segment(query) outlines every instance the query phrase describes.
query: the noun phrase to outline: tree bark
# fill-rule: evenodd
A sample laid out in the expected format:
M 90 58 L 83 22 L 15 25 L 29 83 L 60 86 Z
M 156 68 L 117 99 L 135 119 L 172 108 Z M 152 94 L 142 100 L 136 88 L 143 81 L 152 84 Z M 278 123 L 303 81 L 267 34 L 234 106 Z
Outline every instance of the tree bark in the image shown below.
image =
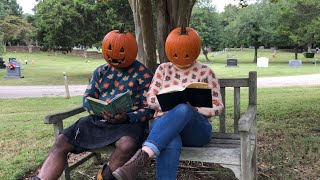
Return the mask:
M 189 25 L 192 9 L 196 1 L 197 0 L 173 0 L 175 1 L 169 0 L 156 0 L 157 14 L 157 44 L 160 62 L 160 63 L 167 62 L 168 60 L 165 54 L 165 41 L 168 35 L 174 28 L 179 27 L 184 23 L 185 23 L 187 27 Z
M 144 53 L 144 57 L 143 57 L 145 65 L 152 71 L 154 72 L 156 69 L 156 51 L 154 33 L 153 26 L 152 5 L 150 0 L 138 0 L 139 3 L 138 3 L 140 15 L 140 23 L 142 31 L 143 47 Z
M 211 62 L 209 58 L 208 57 L 208 50 L 206 48 L 202 48 L 202 51 L 205 57 L 207 63 Z
M 155 4 L 157 13 L 157 44 L 160 61 L 161 63 L 169 61 L 168 60 L 165 54 L 165 42 L 166 38 L 171 30 L 182 25 L 182 23 L 186 23 L 188 27 L 190 19 L 192 10 L 196 0 L 155 0 Z M 128 0 L 130 4 L 133 14 L 135 25 L 135 32 L 139 50 L 137 59 L 146 64 L 153 72 L 157 65 L 155 46 L 155 41 L 153 25 L 153 16 L 152 11 L 151 0 Z
M 309 44 L 308 42 L 308 51 L 306 52 L 311 52 L 312 45 L 311 41 Z
M 139 12 L 138 5 L 138 0 L 128 0 L 131 8 L 132 10 L 134 20 L 135 28 L 135 34 L 136 40 L 138 44 L 138 51 L 137 60 L 138 60 L 144 63 L 144 54 L 143 41 L 141 25 Z
M 257 58 L 258 50 L 258 46 L 256 44 L 255 47 L 254 58 L 253 63 L 257 63 Z
M 165 42 L 167 37 L 169 33 L 168 25 L 169 19 L 168 15 L 166 12 L 166 10 L 167 2 L 163 0 L 156 0 L 157 14 L 157 46 L 159 57 L 160 64 L 168 61 L 168 59 L 165 53 Z

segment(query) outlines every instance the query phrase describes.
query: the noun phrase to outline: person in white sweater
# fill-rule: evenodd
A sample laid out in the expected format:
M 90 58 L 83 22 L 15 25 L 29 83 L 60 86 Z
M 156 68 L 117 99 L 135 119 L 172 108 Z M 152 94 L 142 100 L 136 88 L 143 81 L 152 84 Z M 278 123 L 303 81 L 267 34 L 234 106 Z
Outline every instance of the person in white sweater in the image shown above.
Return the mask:
M 182 146 L 195 147 L 203 146 L 209 143 L 211 139 L 212 127 L 209 119 L 214 116 L 219 114 L 224 107 L 221 99 L 220 88 L 218 81 L 215 74 L 211 68 L 206 65 L 201 63 L 196 60 L 200 53 L 201 43 L 199 36 L 193 29 L 186 27 L 185 34 L 180 30 L 184 28 L 177 28 L 170 33 L 166 41 L 166 53 L 170 62 L 160 64 L 155 73 L 147 95 L 147 100 L 150 108 L 155 110 L 154 119 L 150 126 L 150 133 L 143 145 L 142 149 L 139 149 L 133 157 L 123 166 L 112 173 L 118 179 L 135 179 L 138 173 L 147 163 L 151 157 L 156 156 L 156 179 L 173 180 L 177 178 L 177 173 L 181 148 Z M 202 107 L 194 107 L 187 103 L 180 104 L 168 111 L 162 111 L 156 96 L 161 89 L 176 85 L 184 87 L 193 82 L 200 82 L 207 83 L 212 93 L 212 108 Z M 173 49 L 179 46 L 183 52 Z M 194 56 L 189 54 L 197 54 Z M 189 46 L 184 46 L 185 43 Z

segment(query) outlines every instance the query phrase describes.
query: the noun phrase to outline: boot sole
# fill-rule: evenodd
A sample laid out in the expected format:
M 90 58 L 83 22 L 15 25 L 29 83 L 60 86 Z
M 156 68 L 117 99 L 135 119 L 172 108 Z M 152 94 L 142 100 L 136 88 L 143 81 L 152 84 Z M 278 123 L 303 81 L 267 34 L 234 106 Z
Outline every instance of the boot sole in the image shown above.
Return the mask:
M 112 175 L 118 180 L 126 180 L 121 176 L 120 175 L 117 171 L 117 170 L 113 172 Z M 119 170 L 118 169 L 118 171 L 119 171 Z

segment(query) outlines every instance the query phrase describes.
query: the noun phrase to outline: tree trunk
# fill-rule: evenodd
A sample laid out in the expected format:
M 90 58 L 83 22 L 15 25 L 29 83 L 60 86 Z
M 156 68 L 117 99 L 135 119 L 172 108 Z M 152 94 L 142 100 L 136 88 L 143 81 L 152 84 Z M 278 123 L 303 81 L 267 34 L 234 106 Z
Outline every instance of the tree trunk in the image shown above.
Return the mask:
M 3 47 L 3 52 L 6 52 L 6 42 L 4 42 Z
M 164 48 L 165 46 L 165 41 L 168 34 L 172 29 L 181 26 L 184 22 L 188 27 L 189 23 L 192 9 L 196 1 L 197 0 L 156 0 L 155 2 L 156 4 L 158 17 L 157 18 L 157 43 L 160 61 L 162 63 L 167 61 Z M 153 18 L 151 2 L 150 0 L 128 0 L 130 4 L 133 14 L 135 25 L 135 32 L 139 50 L 138 53 L 138 59 L 145 64 L 152 70 L 157 66 L 156 61 L 155 41 L 153 25 Z
M 257 63 L 257 58 L 258 50 L 258 46 L 256 44 L 255 47 L 254 58 L 253 63 Z
M 211 62 L 211 61 L 208 57 L 208 52 L 206 48 L 202 48 L 202 51 L 205 57 L 207 63 Z
M 298 50 L 296 46 L 295 47 L 294 49 L 295 53 L 295 60 L 299 59 L 298 58 Z
M 308 51 L 306 52 L 311 52 L 312 44 L 313 43 L 308 43 Z
M 168 61 L 168 59 L 165 53 L 165 44 L 166 38 L 169 33 L 168 24 L 168 14 L 166 14 L 166 10 L 167 2 L 163 0 L 156 0 L 157 14 L 157 47 L 158 51 L 160 64 Z
M 168 60 L 165 54 L 165 41 L 170 31 L 177 27 L 180 27 L 185 22 L 187 27 L 189 25 L 192 9 L 196 1 L 197 0 L 173 0 L 175 1 L 169 0 L 156 0 L 157 14 L 158 14 L 157 21 L 157 37 L 158 37 L 157 41 L 160 63 L 167 62 Z
M 144 57 L 143 57 L 145 65 L 152 71 L 154 72 L 156 69 L 156 50 L 153 26 L 152 5 L 150 0 L 138 0 L 139 4 L 138 3 L 140 15 L 140 23 L 142 31 L 143 47 L 144 53 Z
M 144 63 L 144 58 L 143 60 L 144 54 L 143 41 L 141 25 L 139 12 L 138 5 L 138 0 L 129 0 L 129 3 L 131 7 L 133 14 L 134 21 L 135 27 L 135 34 L 136 40 L 138 44 L 138 52 L 137 59 L 142 62 Z

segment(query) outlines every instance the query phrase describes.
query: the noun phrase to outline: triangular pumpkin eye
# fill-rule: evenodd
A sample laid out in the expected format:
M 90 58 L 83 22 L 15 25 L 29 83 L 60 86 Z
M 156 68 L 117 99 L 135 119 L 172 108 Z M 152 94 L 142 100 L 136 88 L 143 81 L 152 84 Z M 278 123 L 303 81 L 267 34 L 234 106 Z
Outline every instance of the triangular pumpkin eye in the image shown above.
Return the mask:
M 122 47 L 121 46 L 120 52 L 124 52 L 124 48 Z
M 175 53 L 173 57 L 175 57 L 176 59 L 177 55 Z
M 190 55 L 186 54 L 185 58 L 189 58 L 189 56 Z
M 111 45 L 112 44 L 109 44 L 108 49 L 111 50 L 112 50 Z

